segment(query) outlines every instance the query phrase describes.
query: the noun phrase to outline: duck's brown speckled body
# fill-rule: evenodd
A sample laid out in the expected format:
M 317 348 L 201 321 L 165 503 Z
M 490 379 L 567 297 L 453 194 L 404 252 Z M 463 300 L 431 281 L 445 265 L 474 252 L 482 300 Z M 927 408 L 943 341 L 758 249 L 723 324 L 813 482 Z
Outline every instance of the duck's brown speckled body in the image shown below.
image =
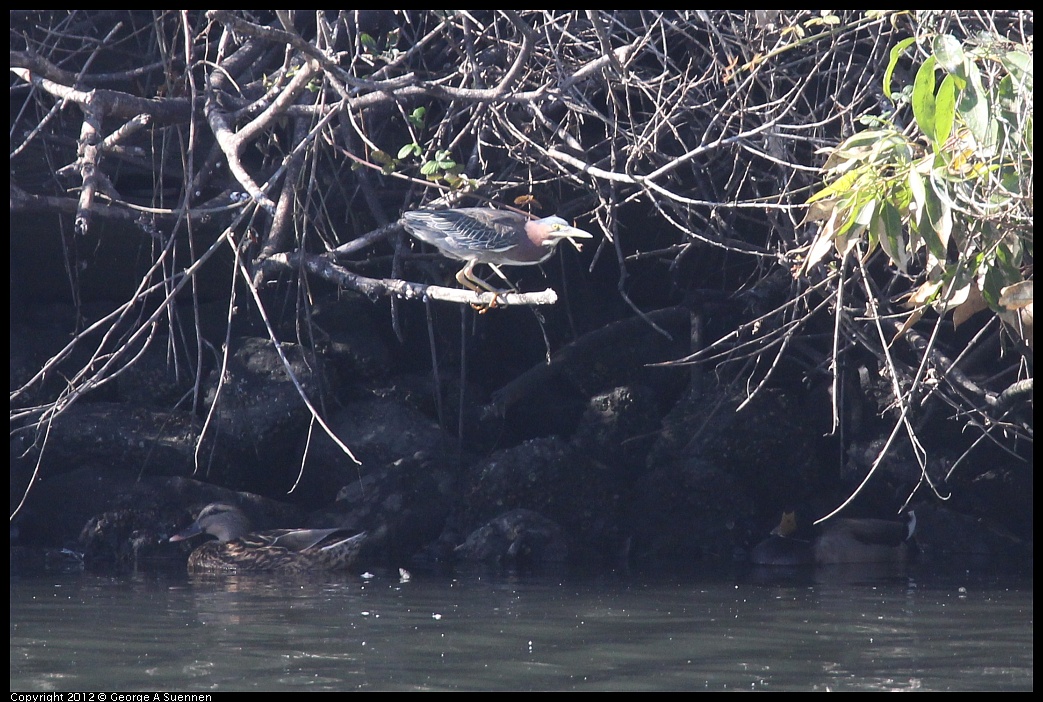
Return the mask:
M 343 529 L 282 529 L 251 533 L 250 521 L 238 507 L 225 503 L 212 503 L 204 508 L 189 527 L 172 537 L 169 541 L 180 541 L 205 533 L 215 536 L 218 540 L 204 542 L 192 552 L 188 560 L 188 571 L 195 573 L 220 572 L 267 572 L 300 573 L 341 570 L 349 568 L 354 562 L 366 536 L 365 532 L 348 537 Z

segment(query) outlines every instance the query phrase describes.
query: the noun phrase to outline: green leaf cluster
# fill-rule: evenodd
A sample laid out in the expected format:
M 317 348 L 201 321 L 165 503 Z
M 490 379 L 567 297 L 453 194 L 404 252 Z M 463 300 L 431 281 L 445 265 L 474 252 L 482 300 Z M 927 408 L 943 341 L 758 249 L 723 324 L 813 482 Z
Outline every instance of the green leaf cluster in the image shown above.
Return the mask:
M 870 253 L 879 247 L 902 273 L 919 276 L 920 285 L 909 298 L 916 304 L 932 304 L 941 314 L 973 301 L 1001 313 L 1000 291 L 1023 280 L 1022 266 L 1032 256 L 1032 61 L 1028 49 L 995 39 L 979 38 L 976 44 L 963 44 L 951 35 L 937 35 L 930 42 L 910 84 L 897 89 L 892 84 L 898 63 L 917 40 L 914 36 L 893 47 L 882 83 L 898 110 L 909 104 L 916 129 L 901 130 L 887 117 L 873 115 L 865 122 L 874 126 L 849 138 L 831 151 L 823 168 L 824 186 L 809 198 L 805 223 L 820 223 L 820 228 L 805 257 L 801 270 L 807 272 L 835 249 L 842 257 L 865 239 Z
M 428 180 L 435 183 L 442 182 L 454 189 L 472 186 L 473 182 L 461 174 L 463 170 L 463 166 L 455 161 L 448 150 L 437 150 L 433 157 L 424 161 L 420 168 L 420 172 Z M 398 153 L 398 159 L 401 160 L 412 157 L 422 157 L 423 149 L 418 143 L 412 142 L 401 147 Z
M 463 167 L 454 160 L 448 150 L 437 150 L 432 158 L 425 159 L 420 166 L 420 173 L 429 181 L 435 183 L 443 183 L 454 189 L 461 189 L 475 186 L 476 182 L 462 175 Z M 374 158 L 381 166 L 382 171 L 385 175 L 398 171 L 406 159 L 424 159 L 425 148 L 416 140 L 420 137 L 414 136 L 412 141 L 402 145 L 394 158 L 382 150 L 374 152 Z M 405 116 L 406 121 L 411 129 L 422 130 L 426 125 L 427 107 L 419 106 Z
M 395 61 L 402 55 L 402 51 L 396 47 L 401 33 L 400 28 L 396 28 L 379 37 L 375 37 L 363 31 L 359 36 L 359 43 L 365 57 L 372 63 L 379 61 L 390 63 Z

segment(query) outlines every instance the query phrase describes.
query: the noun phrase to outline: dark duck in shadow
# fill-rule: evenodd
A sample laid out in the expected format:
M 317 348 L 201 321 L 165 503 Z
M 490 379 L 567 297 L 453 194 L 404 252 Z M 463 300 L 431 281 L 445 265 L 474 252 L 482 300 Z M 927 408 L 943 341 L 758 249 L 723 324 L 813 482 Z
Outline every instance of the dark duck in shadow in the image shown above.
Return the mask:
M 814 564 L 875 563 L 904 563 L 915 552 L 911 540 L 916 524 L 916 514 L 910 510 L 903 521 L 867 518 L 852 519 L 838 518 L 832 519 L 812 529 L 799 526 L 795 512 L 785 512 L 780 522 L 768 538 L 756 545 L 751 552 L 751 562 L 757 565 L 792 566 Z
M 237 506 L 224 503 L 213 503 L 203 508 L 191 525 L 168 540 L 174 542 L 184 540 L 206 532 L 217 539 L 206 541 L 192 551 L 188 560 L 188 568 L 191 573 L 224 572 L 265 572 L 298 573 L 344 570 L 353 564 L 366 537 L 365 532 L 347 537 L 344 529 L 281 529 L 252 533 L 249 519 Z

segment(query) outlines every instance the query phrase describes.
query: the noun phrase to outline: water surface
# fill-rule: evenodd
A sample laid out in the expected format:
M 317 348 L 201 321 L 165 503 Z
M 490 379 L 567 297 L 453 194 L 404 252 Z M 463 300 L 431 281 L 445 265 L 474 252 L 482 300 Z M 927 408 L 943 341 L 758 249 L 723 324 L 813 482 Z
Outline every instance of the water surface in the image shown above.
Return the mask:
M 1033 689 L 1032 577 L 1006 578 L 960 575 L 946 578 L 821 570 L 801 573 L 749 572 L 656 577 L 546 577 L 418 574 L 404 584 L 395 577 L 298 579 L 257 575 L 199 579 L 176 575 L 101 576 L 86 574 L 11 577 L 11 689 L 28 691 L 425 690 L 1027 690 Z

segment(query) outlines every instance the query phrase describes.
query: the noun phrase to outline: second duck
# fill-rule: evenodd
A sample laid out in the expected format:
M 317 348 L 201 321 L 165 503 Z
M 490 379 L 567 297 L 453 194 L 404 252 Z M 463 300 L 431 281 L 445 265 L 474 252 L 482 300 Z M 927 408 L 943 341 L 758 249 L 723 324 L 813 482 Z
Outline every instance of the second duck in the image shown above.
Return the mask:
M 758 565 L 791 566 L 809 564 L 874 563 L 903 563 L 915 552 L 911 539 L 916 527 L 916 514 L 910 510 L 903 521 L 869 518 L 846 519 L 842 518 L 831 519 L 813 530 L 799 528 L 795 512 L 786 512 L 769 537 L 755 546 L 751 552 L 751 561 Z

